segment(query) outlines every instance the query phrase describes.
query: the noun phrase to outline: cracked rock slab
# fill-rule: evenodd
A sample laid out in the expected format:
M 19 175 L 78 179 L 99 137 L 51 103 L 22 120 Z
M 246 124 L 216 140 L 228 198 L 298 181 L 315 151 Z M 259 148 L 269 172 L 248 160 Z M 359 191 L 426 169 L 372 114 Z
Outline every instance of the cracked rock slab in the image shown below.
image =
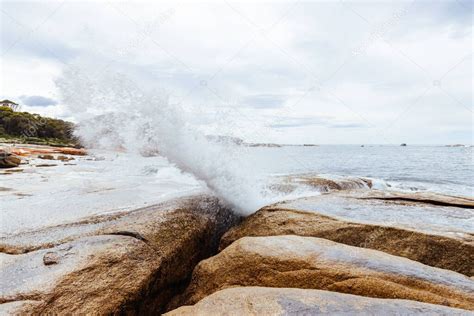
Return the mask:
M 0 253 L 0 277 L 2 284 L 0 295 L 0 313 L 35 314 L 123 314 L 160 313 L 167 302 L 184 287 L 194 267 L 199 261 L 215 252 L 218 240 L 224 231 L 237 220 L 234 214 L 211 196 L 196 196 L 130 213 L 93 218 L 76 223 L 51 228 L 50 235 L 47 229 L 25 235 L 2 239 L 4 246 L 10 253 Z
M 431 267 L 408 259 L 387 254 L 383 252 L 340 244 L 325 239 L 287 235 L 289 236 L 245 237 L 237 240 L 214 257 L 201 261 L 194 271 L 191 283 L 185 292 L 170 305 L 170 309 L 177 306 L 177 302 L 187 305 L 194 304 L 203 298 L 215 292 L 227 288 L 241 286 L 286 287 L 326 290 L 377 298 L 390 298 L 405 299 L 466 309 L 474 311 L 474 281 L 467 276 L 447 270 Z
M 220 249 L 224 249 L 233 242 L 245 236 L 259 236 L 294 235 L 323 238 L 348 245 L 379 250 L 393 255 L 405 257 L 428 265 L 458 272 L 470 276 L 474 276 L 474 243 L 471 237 L 461 238 L 452 235 L 430 234 L 419 230 L 403 228 L 396 225 L 388 226 L 381 222 L 371 224 L 354 222 L 348 219 L 336 218 L 320 214 L 316 211 L 304 211 L 293 209 L 291 205 L 278 205 L 266 207 L 249 216 L 240 224 L 230 229 L 221 239 Z
M 469 198 L 452 197 L 436 194 L 418 193 L 414 194 L 372 190 L 359 190 L 346 192 L 337 192 L 282 202 L 270 206 L 276 208 L 293 209 L 310 212 L 315 212 L 319 214 L 354 222 L 392 226 L 420 231 L 425 233 L 434 234 L 456 238 L 464 238 L 472 240 L 474 232 L 474 200 Z
M 406 300 L 394 299 L 382 299 L 370 298 L 332 292 L 307 289 L 251 287 L 237 287 L 222 290 L 214 293 L 192 306 L 183 306 L 164 315 L 171 316 L 182 316 L 191 315 L 195 316 L 220 315 L 238 316 L 249 315 L 368 315 L 412 315 L 416 314 L 441 315 L 473 315 L 464 310 Z

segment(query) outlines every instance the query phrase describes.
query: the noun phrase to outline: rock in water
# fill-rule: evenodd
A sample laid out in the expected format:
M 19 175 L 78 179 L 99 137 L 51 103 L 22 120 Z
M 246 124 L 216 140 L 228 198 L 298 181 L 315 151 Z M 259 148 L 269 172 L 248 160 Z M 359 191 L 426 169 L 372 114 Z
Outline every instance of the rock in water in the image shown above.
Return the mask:
M 365 189 L 370 189 L 374 186 L 372 180 L 367 178 L 353 177 L 335 177 L 337 176 L 328 177 L 311 174 L 301 174 L 299 175 L 295 175 L 276 177 L 277 181 L 269 186 L 269 189 L 278 192 L 290 193 L 296 190 L 302 186 L 309 187 L 320 192 L 326 192 Z
M 55 160 L 55 157 L 53 155 L 49 154 L 44 154 L 46 155 L 38 155 L 39 160 L 40 159 L 49 160 Z
M 314 188 L 318 189 L 318 191 L 325 192 L 344 190 L 366 189 L 372 188 L 372 181 L 369 179 L 352 177 L 336 178 L 331 179 L 319 176 L 305 175 L 298 176 L 291 176 L 287 179 L 292 183 L 296 183 L 308 185 Z
M 200 262 L 193 272 L 192 281 L 182 297 L 176 299 L 169 307 L 173 308 L 182 303 L 186 305 L 193 304 L 216 291 L 231 287 L 244 286 L 285 287 L 327 290 L 370 297 L 406 299 L 466 309 L 474 310 L 474 281 L 464 275 L 447 270 L 430 267 L 414 261 L 373 250 L 349 246 L 318 238 L 287 235 L 289 236 L 245 237 L 236 241 L 215 256 Z
M 11 168 L 19 166 L 21 162 L 21 160 L 19 157 L 0 149 L 0 168 Z
M 62 161 L 67 161 L 74 160 L 76 159 L 72 157 L 68 157 L 63 155 L 58 155 L 56 159 Z
M 283 288 L 247 287 L 237 287 L 219 291 L 203 299 L 193 306 L 183 306 L 164 315 L 169 316 L 176 316 L 195 315 L 199 316 L 216 315 L 233 315 L 237 316 L 248 315 L 376 315 L 412 315 L 416 314 L 435 315 L 467 315 L 468 313 L 464 310 L 405 300 L 395 299 L 383 299 L 369 298 L 346 294 L 325 291 L 306 289 Z
M 236 219 L 231 210 L 222 206 L 215 197 L 200 195 L 171 201 L 155 206 L 131 212 L 92 217 L 76 223 L 46 228 L 38 231 L 0 238 L 0 279 L 2 283 L 0 295 L 0 314 L 14 310 L 18 314 L 44 314 L 49 315 L 124 314 L 131 315 L 160 313 L 169 300 L 183 288 L 196 264 L 216 251 L 219 238 Z

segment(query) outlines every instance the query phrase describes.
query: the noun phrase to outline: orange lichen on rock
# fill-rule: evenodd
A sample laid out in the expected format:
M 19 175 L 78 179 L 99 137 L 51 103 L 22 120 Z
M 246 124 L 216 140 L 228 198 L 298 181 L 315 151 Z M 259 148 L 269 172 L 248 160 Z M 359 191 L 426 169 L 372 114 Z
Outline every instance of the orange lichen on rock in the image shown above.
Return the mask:
M 25 157 L 36 155 L 46 155 L 57 154 L 70 155 L 83 156 L 87 155 L 87 151 L 82 148 L 80 149 L 68 147 L 60 147 L 38 146 L 21 146 L 15 147 L 10 148 L 10 152 L 13 154 Z

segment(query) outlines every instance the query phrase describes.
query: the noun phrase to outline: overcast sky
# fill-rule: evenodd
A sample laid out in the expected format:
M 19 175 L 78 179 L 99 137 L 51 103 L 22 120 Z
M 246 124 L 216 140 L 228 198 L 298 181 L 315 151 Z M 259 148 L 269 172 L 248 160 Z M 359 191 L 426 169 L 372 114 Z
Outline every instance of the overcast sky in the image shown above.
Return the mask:
M 66 69 L 73 67 L 81 68 L 85 60 L 97 72 L 120 72 L 145 88 L 164 92 L 172 103 L 180 104 L 186 109 L 199 109 L 199 115 L 190 115 L 191 121 L 207 132 L 232 135 L 255 141 L 286 143 L 431 144 L 473 143 L 472 67 L 473 53 L 472 30 L 472 0 L 420 1 L 285 1 L 257 4 L 253 1 L 241 2 L 225 1 L 200 3 L 175 1 L 171 2 L 141 2 L 55 1 L 51 2 L 1 1 L 1 81 L 0 98 L 6 98 L 19 102 L 24 110 L 67 119 L 78 120 L 62 98 L 56 83 Z M 224 124 L 218 118 L 226 117 L 233 124 Z

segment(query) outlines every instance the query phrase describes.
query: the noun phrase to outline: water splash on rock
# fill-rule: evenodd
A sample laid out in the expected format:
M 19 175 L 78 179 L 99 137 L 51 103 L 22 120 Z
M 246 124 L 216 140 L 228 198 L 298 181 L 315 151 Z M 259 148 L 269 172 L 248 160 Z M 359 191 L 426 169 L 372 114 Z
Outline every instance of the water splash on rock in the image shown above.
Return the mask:
M 62 77 L 57 82 L 63 102 L 78 121 L 78 126 L 75 133 L 88 148 L 117 149 L 146 156 L 158 153 L 166 158 L 184 172 L 190 173 L 203 182 L 212 190 L 241 213 L 251 213 L 269 202 L 264 183 L 253 173 L 251 162 L 241 158 L 245 147 L 223 138 L 210 138 L 184 118 L 188 115 L 181 105 L 169 103 L 165 93 L 158 90 L 151 91 L 140 86 L 124 74 L 112 73 L 103 73 L 93 76 L 91 71 L 86 71 L 86 67 L 66 69 Z

